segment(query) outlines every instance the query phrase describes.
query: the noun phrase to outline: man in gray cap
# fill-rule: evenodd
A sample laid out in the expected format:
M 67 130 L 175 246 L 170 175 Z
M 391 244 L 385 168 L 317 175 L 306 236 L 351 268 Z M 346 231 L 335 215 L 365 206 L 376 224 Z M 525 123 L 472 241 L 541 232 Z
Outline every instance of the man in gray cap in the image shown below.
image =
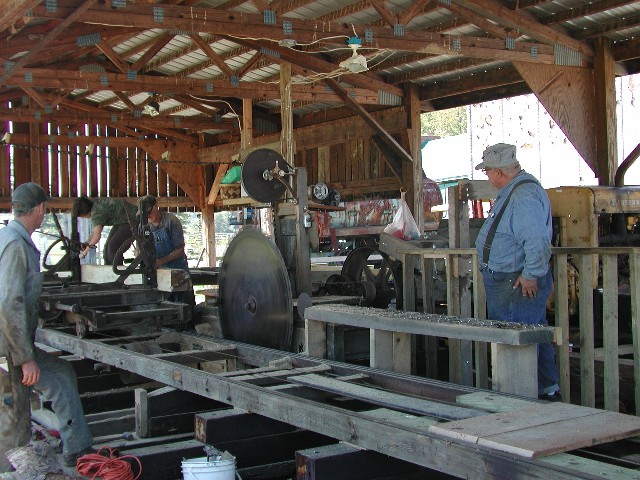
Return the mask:
M 5 392 L 0 406 L 2 416 L 9 419 L 13 430 L 10 436 L 3 435 L 2 455 L 9 449 L 27 444 L 30 438 L 29 391 L 30 386 L 42 396 L 45 401 L 50 401 L 59 421 L 59 430 L 63 443 L 63 464 L 74 467 L 78 457 L 90 451 L 93 440 L 84 416 L 78 392 L 76 376 L 69 362 L 48 354 L 35 346 L 35 334 L 38 323 L 38 303 L 42 288 L 42 277 L 40 273 L 40 253 L 30 237 L 41 225 L 45 214 L 45 203 L 48 199 L 41 185 L 31 182 L 19 186 L 13 191 L 12 202 L 14 218 L 0 233 L 0 356 L 5 356 L 9 368 L 10 392 Z M 3 430 L 7 426 L 3 421 Z
M 550 266 L 552 229 L 550 203 L 546 192 L 536 178 L 522 170 L 516 156 L 516 146 L 500 143 L 484 149 L 482 162 L 474 168 L 484 172 L 493 186 L 500 189 L 496 200 L 476 239 L 476 247 L 480 261 L 486 293 L 488 315 L 489 319 L 522 323 L 547 325 L 546 314 L 546 302 L 554 285 Z M 561 400 L 558 383 L 558 374 L 553 347 L 549 344 L 538 344 L 538 388 L 539 398 L 551 401 Z

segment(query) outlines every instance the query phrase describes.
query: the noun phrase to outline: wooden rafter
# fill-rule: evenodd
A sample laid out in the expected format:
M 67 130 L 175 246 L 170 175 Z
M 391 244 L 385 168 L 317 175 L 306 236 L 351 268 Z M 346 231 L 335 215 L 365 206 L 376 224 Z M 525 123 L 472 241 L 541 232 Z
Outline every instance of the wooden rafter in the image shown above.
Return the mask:
M 17 1 L 10 2 L 8 6 L 4 6 L 0 11 L 0 33 L 6 29 L 11 29 L 12 25 L 19 21 L 26 13 L 42 1 L 43 0 L 15 0 Z
M 398 23 L 396 15 L 384 5 L 384 2 L 380 0 L 368 0 L 370 4 L 387 24 L 392 27 Z
M 436 3 L 434 0 L 415 0 L 410 7 L 399 15 L 399 23 L 403 25 L 409 24 L 414 18 L 420 14 L 424 13 L 425 10 L 430 10 L 434 8 Z
M 541 24 L 530 18 L 506 7 L 494 0 L 452 0 L 453 2 L 471 10 L 483 18 L 487 18 L 494 21 L 507 28 L 517 30 L 541 42 L 553 45 L 559 43 L 575 50 L 586 56 L 593 57 L 593 49 L 585 43 Z
M 150 60 L 162 50 L 162 48 L 168 44 L 174 36 L 167 32 L 165 32 L 160 35 L 138 60 L 136 60 L 131 66 L 131 70 L 138 71 L 144 68 Z
M 233 85 L 227 80 L 216 80 L 210 81 L 201 79 L 138 75 L 135 80 L 124 74 L 61 71 L 57 70 L 35 69 L 24 69 L 31 73 L 32 77 L 28 81 L 17 76 L 12 82 L 16 85 L 23 85 L 47 88 L 84 88 L 96 91 L 102 91 L 107 88 L 112 91 L 153 92 L 160 94 L 170 94 L 174 93 L 204 95 L 215 91 L 216 96 L 270 99 L 279 98 L 279 85 L 268 85 L 261 82 L 241 82 L 237 85 Z M 293 89 L 296 98 L 300 100 L 314 100 L 337 101 L 337 95 L 318 85 L 295 85 Z M 361 103 L 374 104 L 379 104 L 378 94 L 371 91 L 372 85 L 367 86 L 365 80 L 357 80 L 364 87 L 348 89 Z M 396 91 L 397 87 L 389 86 Z
M 48 43 L 59 35 L 71 24 L 93 5 L 98 0 L 85 0 L 85 2 L 76 9 L 67 17 L 59 23 L 43 38 L 40 41 L 34 48 L 18 59 L 13 67 L 6 70 L 0 77 L 0 84 L 5 83 L 7 79 L 12 77 L 18 69 L 27 64 L 33 56 L 49 44 Z
M 106 41 L 103 40 L 95 46 L 123 73 L 127 73 L 130 69 L 129 64 L 120 57 Z
M 204 39 L 197 33 L 195 33 L 188 35 L 204 53 L 207 57 L 211 59 L 228 77 L 234 76 L 234 72 L 231 69 L 217 53 L 213 49 L 208 42 Z

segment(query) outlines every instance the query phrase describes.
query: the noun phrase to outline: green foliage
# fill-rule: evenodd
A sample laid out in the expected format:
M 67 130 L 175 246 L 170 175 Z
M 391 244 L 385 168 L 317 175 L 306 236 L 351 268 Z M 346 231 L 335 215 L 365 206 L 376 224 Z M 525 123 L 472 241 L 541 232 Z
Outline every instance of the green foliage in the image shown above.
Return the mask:
M 458 107 L 450 109 L 433 112 L 425 113 L 421 115 L 421 134 L 443 137 L 453 136 L 467 132 L 467 107 Z

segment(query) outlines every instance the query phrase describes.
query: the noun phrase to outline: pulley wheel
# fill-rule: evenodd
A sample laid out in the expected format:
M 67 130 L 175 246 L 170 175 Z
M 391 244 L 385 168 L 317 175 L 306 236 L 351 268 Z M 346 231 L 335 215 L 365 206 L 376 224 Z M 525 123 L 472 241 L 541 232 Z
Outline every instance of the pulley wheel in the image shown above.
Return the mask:
M 219 310 L 223 333 L 225 338 L 245 343 L 282 350 L 289 350 L 292 338 L 293 326 L 292 294 L 288 273 L 280 252 L 272 241 L 255 229 L 249 228 L 239 232 L 230 243 L 224 256 L 219 273 L 220 306 Z
M 368 247 L 359 247 L 350 252 L 344 262 L 341 274 L 353 278 L 356 282 L 361 281 L 370 282 L 375 285 L 376 292 L 373 300 L 371 306 L 377 308 L 387 308 L 393 299 L 400 308 L 402 304 L 402 262 L 390 260 L 387 255 L 374 248 Z
M 270 149 L 257 149 L 248 154 L 243 163 L 241 177 L 242 185 L 249 196 L 258 202 L 269 203 L 280 199 L 286 191 L 285 183 L 282 183 L 288 179 L 269 178 L 264 172 L 271 173 L 276 166 L 284 172 L 289 173 L 291 168 L 279 153 Z

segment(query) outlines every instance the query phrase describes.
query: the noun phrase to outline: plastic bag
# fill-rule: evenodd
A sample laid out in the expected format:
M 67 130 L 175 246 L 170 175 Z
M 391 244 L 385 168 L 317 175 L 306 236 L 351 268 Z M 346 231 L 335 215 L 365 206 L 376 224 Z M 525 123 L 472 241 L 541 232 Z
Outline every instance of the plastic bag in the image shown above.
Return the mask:
M 420 239 L 420 233 L 418 227 L 404 198 L 405 196 L 405 192 L 401 192 L 401 196 L 399 208 L 395 214 L 392 222 L 384 228 L 384 232 L 392 235 L 403 240 L 416 240 Z

